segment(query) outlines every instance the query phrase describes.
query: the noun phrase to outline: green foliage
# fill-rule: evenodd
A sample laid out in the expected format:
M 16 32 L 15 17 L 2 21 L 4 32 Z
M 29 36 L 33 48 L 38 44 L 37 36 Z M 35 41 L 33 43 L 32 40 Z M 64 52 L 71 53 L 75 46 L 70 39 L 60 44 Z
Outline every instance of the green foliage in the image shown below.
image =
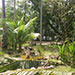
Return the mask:
M 48 13 L 50 13 L 50 27 L 54 30 L 55 34 L 56 32 L 58 36 L 59 35 L 60 38 L 61 36 L 61 39 L 65 40 L 65 38 L 69 37 L 70 39 L 73 35 L 74 33 L 74 25 L 73 27 L 74 23 L 74 11 L 75 7 L 74 6 L 74 2 L 73 1 L 69 1 L 65 0 L 67 1 L 63 0 L 48 0 L 49 4 L 49 11 L 52 11 Z
M 49 75 L 56 75 L 54 73 L 50 73 Z
M 58 46 L 59 50 L 59 53 L 62 58 L 63 61 L 69 63 L 67 64 L 74 65 L 75 63 L 75 41 L 72 41 L 72 43 L 67 41 L 65 42 L 64 42 L 62 46 Z M 66 45 L 66 43 L 67 43 L 67 44 Z
M 49 40 L 49 38 L 47 38 L 48 36 L 53 38 L 52 39 L 52 40 L 56 39 L 54 37 L 55 35 L 60 37 L 61 39 L 64 38 L 68 37 L 72 37 L 72 34 L 74 34 L 74 28 L 75 24 L 74 20 L 75 21 L 74 17 L 74 13 L 75 5 L 74 7 L 75 1 L 73 0 L 70 1 L 66 0 L 67 1 L 63 0 L 42 0 L 44 1 L 43 4 L 43 36 L 45 36 L 46 38 L 43 40 Z M 39 25 L 40 18 L 39 20 L 40 16 L 39 17 L 40 13 L 40 1 L 38 0 L 33 1 L 35 0 L 29 0 L 23 1 L 25 0 L 18 0 L 20 1 L 15 1 L 17 2 L 16 17 L 16 21 L 20 20 L 22 16 L 24 16 L 23 20 L 25 25 L 30 19 L 35 17 L 36 15 L 37 17 L 36 23 L 35 21 L 34 23 L 34 31 L 38 33 L 40 30 L 40 23 Z M 13 7 L 14 9 L 13 5 L 13 1 L 15 0 L 9 1 L 11 0 L 7 0 L 6 3 L 6 16 L 12 18 L 13 18 Z M 56 33 L 59 35 L 54 34 Z M 2 14 L 1 12 L 0 16 Z M 54 33 L 53 31 L 54 29 Z
M 75 73 L 73 74 L 71 75 L 75 75 Z
M 42 48 L 39 46 L 35 47 L 37 48 L 37 50 L 42 57 L 43 55 Z
M 45 73 L 40 72 L 42 73 L 38 72 L 34 75 L 47 75 L 45 71 Z M 52 73 L 48 73 L 48 75 L 55 75 L 55 74 L 51 72 Z
M 0 68 L 0 73 L 6 71 L 10 69 L 11 70 L 17 68 L 18 68 L 19 64 L 19 62 L 15 62 L 11 63 L 7 65 Z M 16 65 L 16 66 L 15 67 L 15 65 Z
M 3 56 L 4 54 L 1 50 L 0 52 L 0 56 Z
M 54 71 L 56 72 L 52 71 L 54 72 L 47 70 L 26 70 L 18 71 L 20 70 L 17 70 L 13 71 L 9 71 L 8 74 L 15 75 L 24 75 L 22 74 L 27 75 L 66 75 L 64 74 L 69 75 L 71 75 L 73 73 L 67 72 L 60 72 Z M 6 75 L 8 73 L 2 73 L 0 74 Z M 73 75 L 74 75 L 75 74 L 73 74 Z
M 13 21 L 9 22 L 5 22 L 7 23 L 7 33 L 8 43 L 11 48 L 12 45 L 12 48 L 16 49 L 16 48 L 18 44 L 20 49 L 21 48 L 23 43 L 25 43 L 25 42 L 33 40 L 33 39 L 38 37 L 40 34 L 38 33 L 34 33 L 34 31 L 33 24 L 36 19 L 36 17 L 32 19 L 25 25 L 23 19 L 23 17 L 20 21 L 16 22 L 11 22 Z M 9 27 L 9 25 L 10 25 L 10 26 Z
M 53 37 L 56 36 L 62 39 L 63 40 L 68 37 L 71 38 L 73 36 L 74 32 L 74 25 L 75 27 L 74 23 L 75 19 L 74 18 L 74 13 L 75 5 L 74 7 L 75 1 L 71 0 L 73 1 L 68 0 L 70 1 L 66 0 L 67 1 L 63 0 L 43 0 L 43 36 L 45 36 L 45 39 L 43 40 L 49 40 L 48 36 L 49 37 L 52 37 L 52 40 L 56 39 Z M 32 4 L 32 8 L 34 12 L 33 17 L 35 13 L 35 15 L 37 15 L 38 19 L 37 23 L 35 24 L 39 24 L 35 27 L 35 26 L 34 24 L 35 30 L 36 31 L 37 29 L 39 33 L 39 29 L 38 25 L 40 25 L 39 22 L 39 16 L 38 15 L 41 15 L 39 14 L 38 14 L 40 10 L 40 1 L 39 0 L 33 1 L 35 0 L 29 0 L 31 1 L 33 5 Z

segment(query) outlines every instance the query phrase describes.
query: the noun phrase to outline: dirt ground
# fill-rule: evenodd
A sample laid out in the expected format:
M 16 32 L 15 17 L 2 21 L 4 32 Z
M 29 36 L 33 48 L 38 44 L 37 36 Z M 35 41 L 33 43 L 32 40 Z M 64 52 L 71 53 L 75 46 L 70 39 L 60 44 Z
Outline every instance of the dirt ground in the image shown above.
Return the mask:
M 62 42 L 50 42 L 42 41 L 42 45 L 53 45 L 58 44 L 60 45 L 64 42 L 60 41 Z M 29 43 L 34 45 L 37 44 L 35 45 L 40 45 L 40 41 L 33 41 Z

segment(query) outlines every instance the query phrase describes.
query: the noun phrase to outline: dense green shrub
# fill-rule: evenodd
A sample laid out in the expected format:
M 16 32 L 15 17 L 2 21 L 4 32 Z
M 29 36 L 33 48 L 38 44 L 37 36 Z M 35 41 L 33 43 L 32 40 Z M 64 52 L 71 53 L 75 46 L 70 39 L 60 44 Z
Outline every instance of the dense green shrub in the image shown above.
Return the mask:
M 62 62 L 63 61 L 68 64 L 70 65 L 74 65 L 75 63 L 75 41 L 70 42 L 66 41 L 67 42 L 64 42 L 62 46 L 58 46 L 59 50 L 59 53 L 62 58 Z

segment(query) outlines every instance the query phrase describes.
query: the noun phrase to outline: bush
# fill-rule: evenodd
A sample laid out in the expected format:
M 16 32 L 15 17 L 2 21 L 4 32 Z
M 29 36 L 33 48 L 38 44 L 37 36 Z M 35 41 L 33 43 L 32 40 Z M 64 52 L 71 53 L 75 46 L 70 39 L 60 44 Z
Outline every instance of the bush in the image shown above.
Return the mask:
M 67 42 L 64 42 L 62 46 L 58 46 L 59 50 L 59 53 L 62 58 L 62 61 L 68 64 L 68 65 L 75 65 L 75 41 L 70 42 L 66 41 Z M 75 66 L 74 66 L 74 67 L 75 67 Z

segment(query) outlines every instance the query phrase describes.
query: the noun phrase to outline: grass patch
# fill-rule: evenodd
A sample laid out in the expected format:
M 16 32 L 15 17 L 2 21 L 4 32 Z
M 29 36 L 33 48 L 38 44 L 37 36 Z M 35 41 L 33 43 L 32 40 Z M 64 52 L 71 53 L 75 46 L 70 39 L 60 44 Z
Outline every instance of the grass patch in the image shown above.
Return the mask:
M 58 55 L 58 46 L 56 45 L 41 45 L 43 46 L 38 45 L 36 46 L 32 46 L 36 48 L 38 47 L 41 48 L 42 51 L 44 55 Z
M 69 66 L 57 66 L 57 67 L 53 69 L 53 71 L 57 71 L 66 72 L 75 72 L 75 68 L 73 68 Z

